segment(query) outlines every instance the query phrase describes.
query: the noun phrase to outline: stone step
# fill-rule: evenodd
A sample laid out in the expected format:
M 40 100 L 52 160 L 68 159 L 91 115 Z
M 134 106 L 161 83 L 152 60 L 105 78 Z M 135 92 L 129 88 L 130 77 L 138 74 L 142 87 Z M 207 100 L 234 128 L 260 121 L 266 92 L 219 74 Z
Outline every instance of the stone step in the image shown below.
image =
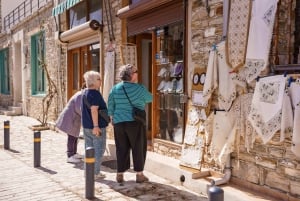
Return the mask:
M 16 115 L 22 115 L 22 107 L 18 106 L 10 106 L 8 107 L 9 111 L 13 111 L 15 114 Z

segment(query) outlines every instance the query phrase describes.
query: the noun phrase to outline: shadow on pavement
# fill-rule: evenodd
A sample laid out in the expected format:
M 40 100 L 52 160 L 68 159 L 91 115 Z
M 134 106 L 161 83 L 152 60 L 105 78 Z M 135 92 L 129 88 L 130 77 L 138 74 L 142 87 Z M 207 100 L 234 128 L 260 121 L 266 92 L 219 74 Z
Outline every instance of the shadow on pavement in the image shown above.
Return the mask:
M 169 185 L 166 185 L 155 182 L 151 182 L 151 181 L 143 183 L 137 183 L 133 180 L 131 180 L 125 181 L 123 185 L 121 185 L 114 181 L 108 180 L 100 180 L 99 182 L 103 183 L 109 186 L 114 190 L 124 195 L 124 196 L 133 198 L 139 200 L 159 200 L 194 201 L 207 201 L 207 197 L 197 195 L 193 193 L 179 189 Z
M 37 167 L 37 169 L 41 170 L 52 175 L 57 174 L 57 172 L 46 168 L 44 167 Z

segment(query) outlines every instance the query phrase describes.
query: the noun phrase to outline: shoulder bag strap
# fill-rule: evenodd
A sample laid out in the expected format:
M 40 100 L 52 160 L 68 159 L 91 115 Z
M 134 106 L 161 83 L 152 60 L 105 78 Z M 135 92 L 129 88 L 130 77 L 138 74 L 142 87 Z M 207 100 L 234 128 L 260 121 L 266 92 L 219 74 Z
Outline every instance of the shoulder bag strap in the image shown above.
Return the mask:
M 134 107 L 130 99 L 129 98 L 124 86 L 122 86 L 126 96 L 129 101 L 130 105 L 133 107 Z
M 81 95 L 83 96 L 83 100 L 87 107 L 90 109 L 91 107 L 90 103 L 89 103 L 85 94 Z

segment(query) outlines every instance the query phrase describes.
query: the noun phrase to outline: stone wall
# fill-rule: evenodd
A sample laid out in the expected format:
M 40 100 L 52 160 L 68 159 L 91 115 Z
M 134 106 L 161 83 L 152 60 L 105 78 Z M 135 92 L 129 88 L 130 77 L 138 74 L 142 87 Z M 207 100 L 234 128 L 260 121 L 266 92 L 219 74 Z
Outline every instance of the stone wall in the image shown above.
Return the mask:
M 244 146 L 243 138 L 240 139 L 240 143 L 239 150 L 232 153 L 232 178 L 237 179 L 242 182 L 274 190 L 288 196 L 300 198 L 300 159 L 295 156 L 291 151 L 291 141 L 290 137 L 280 144 L 278 141 L 279 134 L 277 133 L 269 143 L 263 144 L 261 140 L 257 138 L 252 149 L 248 153 Z M 192 23 L 191 50 L 193 63 L 200 66 L 207 66 L 208 58 L 208 51 L 213 44 L 217 43 L 221 40 L 223 23 L 222 14 L 223 10 L 222 5 L 223 1 L 219 0 L 209 1 L 210 9 L 208 16 L 204 4 L 200 1 L 192 0 Z M 295 1 L 287 0 L 280 0 L 278 6 L 278 19 L 276 22 L 274 37 L 272 43 L 273 45 L 277 36 L 279 40 L 277 50 L 272 49 L 271 52 L 270 60 L 276 62 L 271 58 L 277 52 L 280 64 L 287 64 L 291 61 L 290 57 L 292 53 L 293 45 L 293 38 L 291 35 L 294 29 L 293 24 L 293 15 L 287 11 L 294 9 Z M 206 35 L 206 33 L 213 33 L 211 30 L 213 30 L 215 34 Z

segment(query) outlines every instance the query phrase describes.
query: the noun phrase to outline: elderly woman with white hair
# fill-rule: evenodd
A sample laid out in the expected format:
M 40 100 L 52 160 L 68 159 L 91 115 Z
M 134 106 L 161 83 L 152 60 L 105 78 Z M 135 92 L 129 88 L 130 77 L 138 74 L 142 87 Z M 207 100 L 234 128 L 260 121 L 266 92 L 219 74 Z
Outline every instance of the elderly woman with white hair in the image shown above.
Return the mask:
M 121 82 L 113 86 L 109 94 L 108 101 L 108 115 L 112 117 L 112 119 L 114 130 L 114 135 L 116 147 L 117 167 L 117 172 L 116 179 L 118 183 L 124 183 L 124 172 L 130 168 L 130 150 L 132 151 L 132 155 L 134 170 L 136 173 L 136 182 L 139 183 L 150 181 L 143 173 L 146 156 L 147 146 L 146 128 L 144 124 L 134 120 L 132 113 L 133 106 L 138 108 L 144 110 L 146 104 L 152 102 L 153 96 L 145 87 L 146 86 L 137 83 L 137 68 L 130 64 L 121 66 L 120 71 L 120 76 Z
M 108 125 L 108 123 L 103 117 L 99 116 L 99 110 L 107 110 L 107 106 L 99 90 L 101 83 L 100 73 L 95 71 L 88 71 L 84 74 L 84 78 L 87 88 L 83 93 L 82 98 L 82 103 L 81 107 L 82 113 L 82 123 L 84 135 L 85 143 L 85 148 L 90 147 L 94 147 L 95 153 L 95 179 L 103 178 L 106 176 L 100 172 L 100 168 L 103 155 L 105 151 L 106 145 L 106 128 Z

